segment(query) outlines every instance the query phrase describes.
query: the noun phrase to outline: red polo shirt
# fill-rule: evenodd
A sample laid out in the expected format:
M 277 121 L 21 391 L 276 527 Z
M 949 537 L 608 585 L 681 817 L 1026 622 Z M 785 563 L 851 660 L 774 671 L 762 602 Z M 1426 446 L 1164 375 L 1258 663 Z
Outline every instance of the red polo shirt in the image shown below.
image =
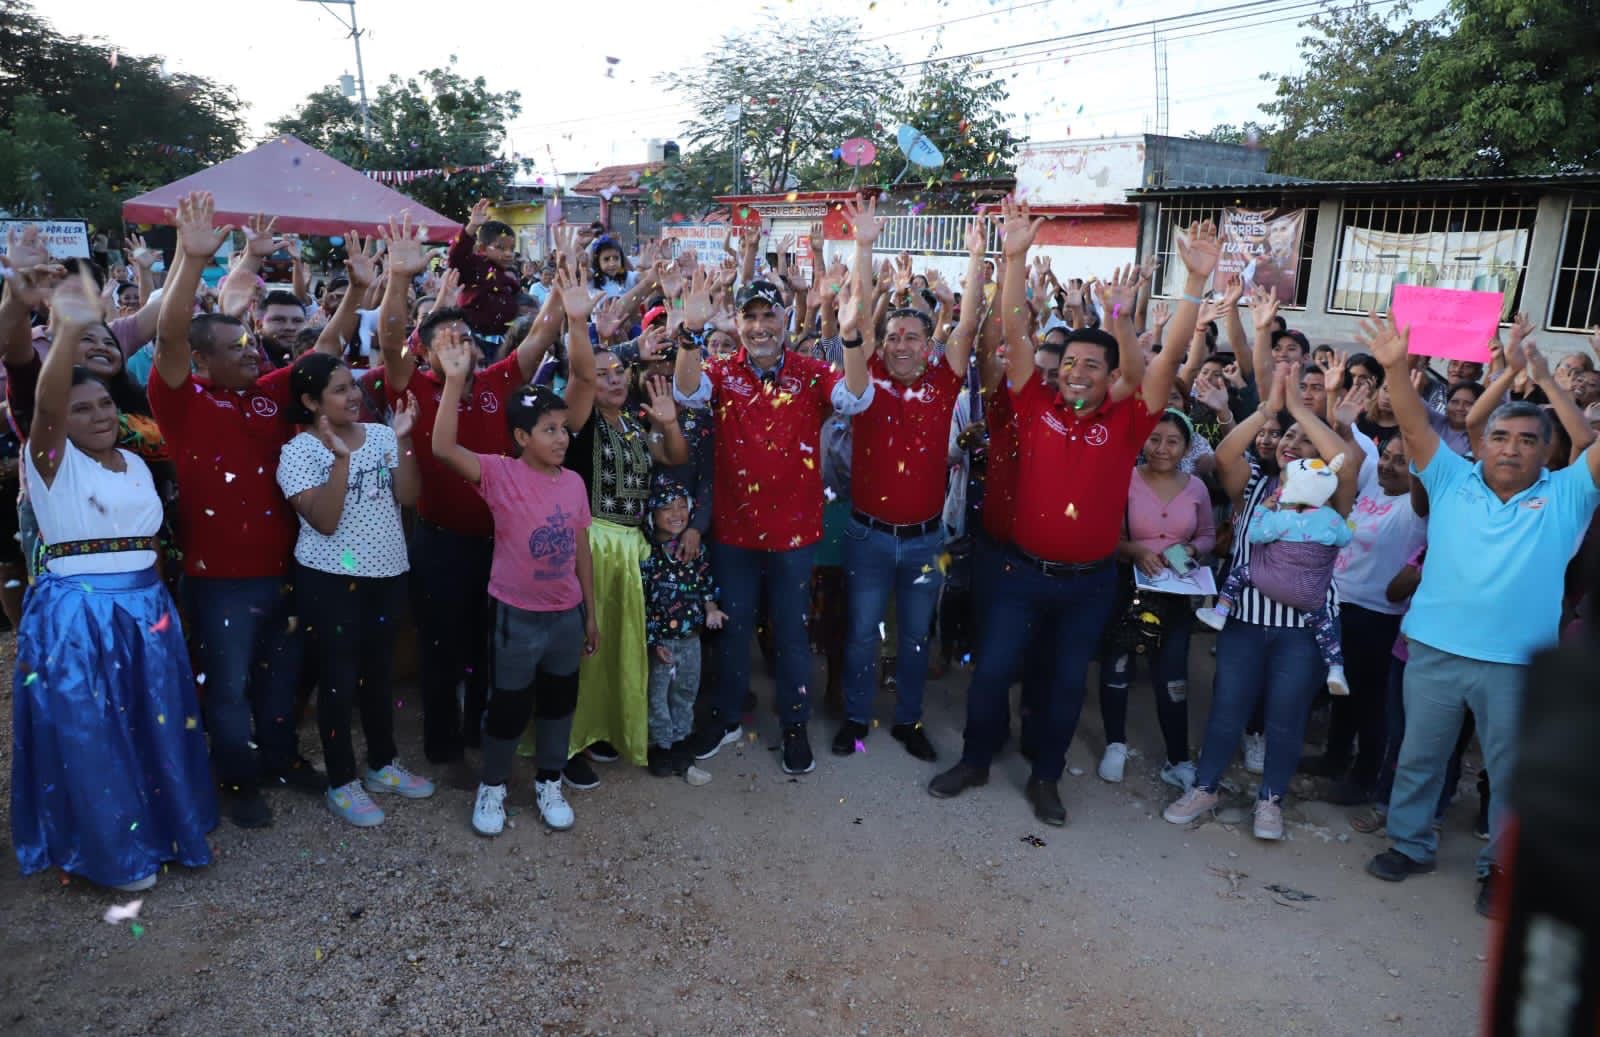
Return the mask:
M 489 508 L 474 487 L 439 461 L 433 452 L 432 434 L 444 386 L 443 379 L 431 370 L 417 369 L 405 389 L 417 399 L 417 414 L 412 439 L 418 462 L 421 489 L 417 506 L 419 518 L 443 528 L 463 535 L 491 537 L 495 528 Z M 516 389 L 526 384 L 515 352 L 477 373 L 465 391 L 458 408 L 458 444 L 476 453 L 507 455 L 513 450 L 513 441 L 501 403 Z M 383 390 L 391 408 L 398 405 L 405 393 L 396 393 L 386 379 Z
M 947 484 L 948 439 L 952 413 L 963 383 L 941 356 L 932 358 L 918 380 L 908 386 L 892 379 L 880 355 L 875 353 L 868 362 L 875 395 L 868 410 L 851 418 L 852 454 L 852 506 L 883 522 L 901 525 L 920 523 L 941 516 Z
M 278 486 L 276 474 L 281 448 L 297 431 L 285 415 L 290 403 L 289 367 L 263 374 L 248 390 L 225 390 L 190 375 L 174 390 L 154 372 L 147 387 L 150 406 L 166 440 L 176 470 L 179 487 L 179 534 L 187 574 L 201 578 L 230 579 L 281 577 L 287 572 L 298 533 L 298 520 Z
M 1003 544 L 1010 543 L 1015 502 L 1017 474 L 1017 442 L 1016 417 L 1007 388 L 1003 384 L 986 400 L 985 419 L 988 436 L 981 515 L 983 528 L 993 539 Z
M 844 376 L 822 360 L 787 351 L 776 379 L 765 380 L 757 376 L 743 347 L 730 357 L 709 361 L 703 368 L 712 388 L 715 435 L 713 499 L 713 530 L 718 542 L 753 550 L 787 550 L 812 544 L 821 539 L 823 494 L 821 473 L 820 432 L 822 422 L 832 413 L 831 392 Z
M 1032 378 L 1021 391 L 1011 390 L 1011 400 L 1017 415 L 1019 465 L 1013 533 L 1014 542 L 1027 553 L 1046 560 L 1071 563 L 1093 562 L 1110 556 L 1117 546 L 1127 505 L 1129 476 L 1141 448 L 1162 414 L 1151 414 L 1137 394 L 1115 404 L 1108 401 L 1091 414 L 1080 414 L 1062 402 L 1057 389 Z

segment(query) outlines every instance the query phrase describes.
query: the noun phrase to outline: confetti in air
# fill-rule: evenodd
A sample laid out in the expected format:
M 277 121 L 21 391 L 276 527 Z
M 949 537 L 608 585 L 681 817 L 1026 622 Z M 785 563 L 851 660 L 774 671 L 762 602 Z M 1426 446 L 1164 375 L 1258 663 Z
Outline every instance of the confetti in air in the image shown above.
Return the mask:
M 105 911 L 103 918 L 106 923 L 113 924 L 118 924 L 124 921 L 133 921 L 137 919 L 143 903 L 142 899 L 137 899 L 125 905 L 113 905 Z

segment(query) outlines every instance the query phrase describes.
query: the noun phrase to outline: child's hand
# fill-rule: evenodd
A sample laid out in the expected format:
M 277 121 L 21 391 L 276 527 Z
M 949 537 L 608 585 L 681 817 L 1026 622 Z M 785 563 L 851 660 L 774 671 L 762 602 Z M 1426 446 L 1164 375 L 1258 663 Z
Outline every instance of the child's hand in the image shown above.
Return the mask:
M 585 617 L 585 642 L 582 654 L 586 657 L 596 655 L 600 642 L 600 634 L 595 618 L 590 614 Z
M 471 234 L 477 231 L 488 219 L 488 210 L 492 204 L 489 198 L 480 198 L 472 207 L 466 227 L 466 233 Z
M 664 644 L 657 644 L 652 648 L 652 653 L 656 660 L 665 665 L 672 665 L 674 658 L 671 648 Z
M 728 616 L 713 602 L 706 604 L 705 609 L 706 627 L 713 630 L 721 630 Z

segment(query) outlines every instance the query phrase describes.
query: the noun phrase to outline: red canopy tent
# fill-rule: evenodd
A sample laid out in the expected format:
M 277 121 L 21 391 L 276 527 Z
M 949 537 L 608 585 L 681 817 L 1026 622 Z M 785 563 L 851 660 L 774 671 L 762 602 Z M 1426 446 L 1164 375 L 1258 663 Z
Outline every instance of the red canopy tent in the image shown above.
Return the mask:
M 215 199 L 217 222 L 239 226 L 256 213 L 277 217 L 275 232 L 334 236 L 353 230 L 372 235 L 392 217 L 408 209 L 413 223 L 427 227 L 427 241 L 447 241 L 462 229 L 460 225 L 287 134 L 233 158 L 125 202 L 122 215 L 129 223 L 166 224 L 180 197 L 194 191 L 210 191 Z

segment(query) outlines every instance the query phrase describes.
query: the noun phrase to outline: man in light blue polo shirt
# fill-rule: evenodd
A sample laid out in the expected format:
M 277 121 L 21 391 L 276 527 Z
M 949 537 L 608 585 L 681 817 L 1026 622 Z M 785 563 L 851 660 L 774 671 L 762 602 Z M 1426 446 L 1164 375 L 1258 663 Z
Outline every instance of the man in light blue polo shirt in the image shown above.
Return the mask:
M 1489 914 L 1507 794 L 1514 766 L 1525 673 L 1532 654 L 1557 639 L 1564 572 L 1600 502 L 1600 449 L 1589 448 L 1578 462 L 1554 474 L 1543 467 L 1553 433 L 1550 417 L 1536 404 L 1504 403 L 1489 419 L 1478 464 L 1444 448 L 1410 379 L 1407 332 L 1396 329 L 1391 319 L 1363 321 L 1363 341 L 1384 367 L 1393 409 L 1416 475 L 1428 493 L 1430 508 L 1427 554 L 1422 579 L 1402 627 L 1410 652 L 1404 679 L 1405 735 L 1399 754 L 1387 824 L 1393 847 L 1369 861 L 1368 872 L 1389 882 L 1433 870 L 1438 838 L 1431 825 L 1446 769 L 1466 708 L 1474 714 L 1492 789 L 1491 840 L 1479 856 L 1479 914 Z

